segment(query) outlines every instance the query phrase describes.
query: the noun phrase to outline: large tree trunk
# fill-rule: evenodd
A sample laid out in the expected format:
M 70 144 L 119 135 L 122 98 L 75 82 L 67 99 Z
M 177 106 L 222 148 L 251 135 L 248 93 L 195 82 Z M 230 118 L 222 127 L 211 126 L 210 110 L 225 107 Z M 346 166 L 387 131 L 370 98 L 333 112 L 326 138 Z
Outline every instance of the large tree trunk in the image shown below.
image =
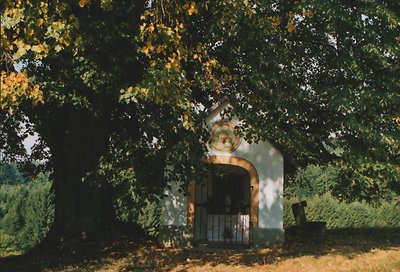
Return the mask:
M 49 123 L 47 129 L 48 141 L 51 151 L 54 174 L 55 206 L 55 215 L 54 224 L 49 236 L 64 237 L 85 236 L 101 232 L 108 228 L 113 222 L 114 216 L 112 205 L 111 187 L 109 183 L 102 181 L 84 180 L 86 175 L 97 168 L 100 157 L 107 152 L 110 134 L 109 129 L 110 117 L 104 114 L 97 116 L 92 112 L 73 108 L 61 109 L 56 121 Z

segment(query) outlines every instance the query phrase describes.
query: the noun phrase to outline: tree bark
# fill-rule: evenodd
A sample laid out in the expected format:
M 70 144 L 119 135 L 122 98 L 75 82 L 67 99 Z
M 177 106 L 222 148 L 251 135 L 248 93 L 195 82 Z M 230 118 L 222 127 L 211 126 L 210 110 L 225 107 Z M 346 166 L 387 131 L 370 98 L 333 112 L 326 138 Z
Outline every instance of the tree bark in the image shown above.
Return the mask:
M 112 205 L 112 194 L 111 185 L 103 181 L 84 180 L 85 176 L 92 171 L 96 170 L 102 155 L 106 154 L 108 148 L 110 133 L 109 129 L 110 115 L 105 115 L 103 110 L 99 117 L 91 111 L 77 109 L 70 106 L 61 110 L 55 119 L 49 122 L 45 133 L 51 151 L 54 175 L 53 187 L 55 192 L 55 212 L 54 225 L 49 235 L 59 237 L 84 237 L 99 233 L 110 227 L 114 220 L 114 215 Z

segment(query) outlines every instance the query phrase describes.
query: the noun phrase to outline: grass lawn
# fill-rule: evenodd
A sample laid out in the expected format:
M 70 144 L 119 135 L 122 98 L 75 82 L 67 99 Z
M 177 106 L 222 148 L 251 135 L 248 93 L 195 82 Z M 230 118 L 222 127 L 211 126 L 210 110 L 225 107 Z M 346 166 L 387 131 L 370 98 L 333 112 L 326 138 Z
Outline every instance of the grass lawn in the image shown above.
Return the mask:
M 301 241 L 295 241 L 291 244 L 283 247 L 267 249 L 256 249 L 237 251 L 223 251 L 205 252 L 193 250 L 163 249 L 151 242 L 137 242 L 130 238 L 113 239 L 112 241 L 97 243 L 81 241 L 62 249 L 53 248 L 32 254 L 4 256 L 0 258 L 0 271 L 64 271 L 204 271 L 313 271 L 387 271 L 400 272 L 400 229 L 363 229 L 359 230 L 329 230 L 325 240 L 321 243 Z

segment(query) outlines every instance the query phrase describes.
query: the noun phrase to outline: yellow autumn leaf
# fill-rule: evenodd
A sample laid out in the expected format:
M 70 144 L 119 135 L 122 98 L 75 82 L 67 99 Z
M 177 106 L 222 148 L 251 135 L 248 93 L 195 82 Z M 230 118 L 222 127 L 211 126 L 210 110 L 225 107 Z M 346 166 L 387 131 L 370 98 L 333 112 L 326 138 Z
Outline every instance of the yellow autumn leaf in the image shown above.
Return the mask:
M 142 50 L 142 51 L 144 54 L 149 56 L 149 48 L 148 47 L 144 47 Z
M 187 11 L 190 17 L 191 14 L 192 16 L 192 14 L 197 12 L 198 10 L 195 2 L 192 1 L 192 2 L 189 3 L 191 4 L 187 3 L 183 6 L 183 9 Z
M 191 15 L 196 12 L 197 12 L 197 8 L 195 2 L 191 2 L 189 9 L 187 10 L 189 15 Z
M 19 47 L 18 45 L 18 49 L 17 52 L 14 53 L 12 57 L 13 57 L 14 60 L 18 60 L 19 59 L 24 55 L 26 54 L 27 50 L 31 49 L 30 48 L 30 46 L 22 43 L 22 45 L 21 43 Z
M 45 50 L 43 45 L 41 44 L 37 44 L 39 45 L 35 45 L 31 47 L 31 50 L 37 53 L 40 53 L 44 51 Z
M 54 48 L 54 49 L 56 52 L 60 52 L 63 48 L 62 46 L 58 45 L 57 44 Z
M 43 102 L 43 94 L 39 88 L 39 86 L 30 84 L 28 76 L 24 73 L 17 73 L 13 72 L 9 73 L 2 71 L 1 74 L 0 109 L 7 110 L 10 114 L 15 110 L 22 101 L 28 99 L 35 105 L 40 102 Z
M 146 43 L 146 47 L 147 47 L 149 51 L 153 51 L 154 50 L 154 46 L 152 45 L 151 41 L 147 41 Z
M 82 8 L 90 3 L 90 0 L 79 0 L 79 6 Z
M 216 61 L 214 58 L 211 59 L 207 62 L 213 66 L 216 65 L 217 62 Z
M 175 58 L 171 57 L 168 57 L 168 59 L 170 63 L 174 63 L 176 61 Z
M 162 45 L 158 45 L 156 48 L 156 53 L 160 53 L 164 51 L 165 51 L 164 48 L 166 46 Z
M 302 11 L 302 16 L 307 17 L 311 17 L 315 14 L 311 11 L 304 11 L 303 13 Z
M 186 111 L 183 116 L 183 118 L 186 122 L 188 120 L 190 116 L 190 112 L 188 111 Z
M 281 18 L 278 16 L 269 16 L 268 18 L 275 27 L 279 26 L 281 23 Z
M 296 31 L 296 27 L 294 23 L 292 21 L 288 21 L 287 28 L 288 32 L 294 32 Z
M 153 33 L 153 32 L 155 28 L 153 24 L 151 23 L 149 26 L 149 32 L 152 33 Z
M 25 30 L 26 35 L 31 36 L 35 35 L 34 34 L 34 30 L 30 28 L 26 29 Z

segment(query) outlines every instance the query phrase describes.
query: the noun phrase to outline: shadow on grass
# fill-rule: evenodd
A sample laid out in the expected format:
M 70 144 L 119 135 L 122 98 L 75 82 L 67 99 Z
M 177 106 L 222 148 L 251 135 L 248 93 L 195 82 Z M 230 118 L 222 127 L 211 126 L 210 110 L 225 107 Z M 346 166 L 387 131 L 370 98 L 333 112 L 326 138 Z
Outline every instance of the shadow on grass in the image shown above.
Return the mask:
M 41 251 L 36 250 L 17 256 L 9 256 L 0 258 L 0 271 L 5 272 L 17 272 L 54 271 L 97 271 L 103 267 L 113 263 L 117 260 L 127 257 L 131 251 L 135 251 L 138 247 L 138 243 L 130 237 L 120 237 L 117 239 L 102 241 L 88 241 L 82 240 L 70 242 L 67 246 L 63 247 L 46 248 Z
M 178 266 L 188 267 L 196 265 L 208 265 L 215 266 L 220 264 L 252 266 L 257 264 L 261 265 L 277 263 L 289 259 L 304 256 L 312 256 L 318 258 L 325 255 L 332 254 L 341 255 L 347 258 L 351 259 L 360 254 L 369 252 L 375 249 L 387 250 L 400 247 L 400 228 L 390 229 L 346 229 L 328 230 L 325 239 L 321 241 L 307 241 L 295 239 L 283 247 L 264 249 L 260 249 L 205 252 L 197 250 L 190 250 L 168 249 L 161 248 L 150 242 L 138 244 L 133 240 L 126 238 L 101 243 L 87 242 L 82 242 L 66 249 L 49 249 L 43 252 L 18 256 L 13 256 L 0 258 L 0 271 L 96 271 L 112 266 L 111 271 L 169 271 Z

